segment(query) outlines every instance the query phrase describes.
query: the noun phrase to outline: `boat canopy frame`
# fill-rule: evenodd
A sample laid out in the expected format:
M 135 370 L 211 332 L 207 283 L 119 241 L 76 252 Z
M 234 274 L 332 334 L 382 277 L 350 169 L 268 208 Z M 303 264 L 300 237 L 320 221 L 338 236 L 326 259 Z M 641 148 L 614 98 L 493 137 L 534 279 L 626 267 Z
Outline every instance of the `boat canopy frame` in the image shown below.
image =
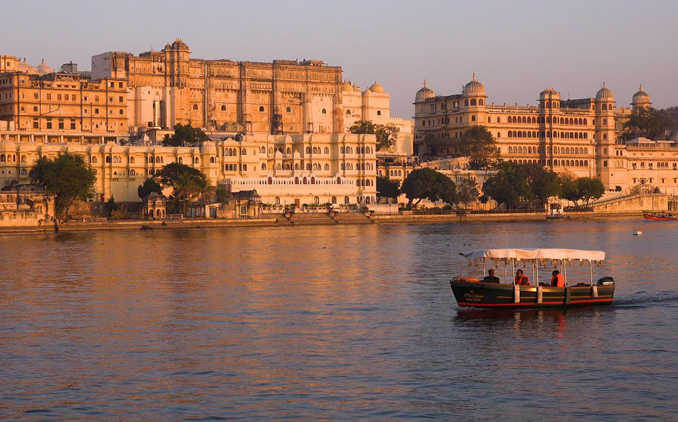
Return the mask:
M 593 264 L 601 266 L 605 258 L 605 252 L 596 250 L 561 249 L 549 248 L 525 248 L 521 249 L 479 249 L 459 253 L 467 259 L 470 265 L 479 265 L 481 261 L 483 265 L 483 275 L 486 271 L 486 263 L 488 260 L 494 262 L 496 268 L 500 262 L 504 264 L 504 273 L 510 262 L 512 269 L 515 273 L 515 264 L 518 262 L 532 263 L 533 277 L 538 286 L 539 282 L 539 265 L 545 266 L 551 262 L 556 269 L 560 265 L 566 284 L 567 282 L 567 265 L 572 261 L 580 261 L 580 265 L 584 265 L 588 261 L 590 276 L 590 284 L 593 285 Z

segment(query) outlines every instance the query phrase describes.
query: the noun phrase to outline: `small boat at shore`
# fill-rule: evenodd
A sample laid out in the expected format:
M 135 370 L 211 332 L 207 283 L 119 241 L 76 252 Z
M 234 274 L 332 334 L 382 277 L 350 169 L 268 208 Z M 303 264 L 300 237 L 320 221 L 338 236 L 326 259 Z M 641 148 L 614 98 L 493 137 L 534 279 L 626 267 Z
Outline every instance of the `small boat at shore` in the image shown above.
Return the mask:
M 456 277 L 450 281 L 452 290 L 459 306 L 498 309 L 559 308 L 613 304 L 615 285 L 613 277 L 602 277 L 594 285 L 593 278 L 593 265 L 600 266 L 605 258 L 605 252 L 599 251 L 564 249 L 480 249 L 461 253 L 471 264 L 482 265 L 484 275 L 488 261 L 495 267 L 503 264 L 505 270 L 510 266 L 513 272 L 517 268 L 532 270 L 533 285 L 515 285 L 512 279 L 508 282 L 488 281 L 489 277 L 483 279 L 468 277 Z M 567 268 L 577 261 L 582 267 L 588 264 L 590 282 L 569 282 L 567 275 Z M 539 271 L 557 269 L 563 275 L 564 287 L 551 287 L 549 270 L 548 283 L 539 283 Z
M 645 213 L 644 216 L 644 220 L 651 221 L 676 221 L 678 217 L 676 217 L 671 214 L 665 215 L 667 214 L 653 214 Z

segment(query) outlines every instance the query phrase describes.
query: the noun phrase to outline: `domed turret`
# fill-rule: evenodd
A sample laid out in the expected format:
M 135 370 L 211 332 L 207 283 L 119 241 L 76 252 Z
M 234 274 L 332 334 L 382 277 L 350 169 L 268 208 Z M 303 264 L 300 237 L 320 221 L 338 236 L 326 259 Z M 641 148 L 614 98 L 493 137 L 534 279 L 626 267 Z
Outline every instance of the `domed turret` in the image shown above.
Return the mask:
M 344 81 L 342 85 L 342 91 L 346 92 L 347 91 L 351 92 L 354 91 L 353 86 L 350 81 Z
M 555 99 L 555 98 L 559 99 L 561 94 L 554 89 L 552 88 L 548 88 L 546 89 L 540 93 L 540 98 L 541 100 L 546 99 Z
M 384 88 L 377 82 L 375 81 L 369 88 L 370 91 L 374 93 L 382 93 L 384 92 Z
M 37 73 L 43 75 L 43 74 L 47 74 L 54 73 L 54 69 L 46 65 L 44 59 L 43 59 L 41 63 L 37 68 Z
M 473 75 L 473 80 L 466 84 L 463 90 L 463 94 L 466 96 L 485 96 L 485 90 L 484 85 L 477 80 L 474 72 Z
M 430 98 L 434 98 L 436 95 L 434 91 L 429 88 L 428 88 L 426 80 L 424 80 L 423 88 L 417 91 L 415 98 L 415 102 L 424 101 Z
M 25 57 L 22 62 L 21 60 L 18 65 L 18 68 L 20 72 L 24 73 L 28 73 L 32 68 L 26 61 Z
M 639 88 L 639 91 L 634 94 L 632 98 L 632 103 L 633 108 L 640 107 L 649 107 L 651 103 L 650 104 L 650 99 L 649 95 L 645 92 L 643 91 L 642 86 L 642 84 Z
M 603 87 L 597 92 L 596 96 L 596 100 L 599 101 L 614 101 L 614 97 L 612 91 L 606 87 L 606 85 L 604 81 L 603 83 Z

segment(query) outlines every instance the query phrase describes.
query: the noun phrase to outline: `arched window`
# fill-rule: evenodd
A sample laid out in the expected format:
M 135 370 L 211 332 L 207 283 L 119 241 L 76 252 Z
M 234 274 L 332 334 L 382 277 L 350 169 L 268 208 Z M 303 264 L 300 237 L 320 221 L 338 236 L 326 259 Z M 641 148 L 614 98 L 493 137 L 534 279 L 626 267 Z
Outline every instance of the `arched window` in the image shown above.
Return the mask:
M 475 99 L 471 99 L 470 104 L 472 106 L 476 106 L 477 104 L 476 105 L 476 101 Z
M 198 110 L 198 105 L 196 104 L 193 105 L 193 110 Z
M 97 162 L 98 161 L 96 156 L 92 156 L 91 159 L 91 163 L 96 164 Z M 22 157 L 22 162 L 23 161 L 26 161 L 23 158 L 26 158 L 24 157 L 26 156 Z
M 179 157 L 178 159 L 178 163 L 181 164 L 183 164 L 183 157 Z
M 344 204 L 347 205 L 349 205 L 350 201 L 349 197 L 347 196 L 345 196 L 344 200 Z
M 483 106 L 484 104 L 483 99 L 479 99 L 478 102 L 479 106 Z
M 326 147 L 324 149 L 324 154 L 329 154 L 329 149 L 330 148 Z
M 109 156 L 107 156 L 105 160 L 106 163 L 111 163 L 111 157 Z M 0 161 L 4 161 L 4 155 L 1 155 L 0 157 Z
M 217 161 L 216 160 L 215 157 L 210 157 L 210 163 L 213 164 Z
M 469 105 L 469 100 L 467 99 L 466 98 L 464 103 L 466 107 L 467 106 Z
M 378 116 L 381 116 L 382 115 L 381 110 L 378 110 L 377 113 Z
M 322 109 L 321 113 L 324 115 L 328 114 L 327 113 L 326 109 Z
M 20 174 L 22 176 L 27 176 L 28 174 L 27 170 L 25 169 L 21 169 Z
M 131 175 L 129 176 L 134 176 L 136 175 L 136 171 L 133 169 L 131 169 L 129 173 Z
M 221 111 L 226 111 L 226 105 L 221 105 Z
M 472 121 L 476 122 L 474 121 L 476 121 L 476 117 L 474 114 L 472 117 Z
M 324 170 L 329 171 L 329 165 L 327 164 L 324 165 Z
M 347 109 L 346 112 L 347 115 L 351 115 L 351 110 L 349 109 Z
M 603 104 L 602 106 L 602 110 L 607 110 L 607 104 Z
M 290 149 L 289 146 L 286 150 L 286 154 L 288 154 L 288 155 L 292 153 L 291 147 Z
M 260 112 L 264 112 L 265 110 L 263 106 L 260 106 L 259 109 Z
M 310 147 L 306 147 L 305 152 L 306 150 L 306 154 L 311 154 L 311 149 Z
M 129 157 L 129 163 L 131 164 L 135 164 L 135 157 L 131 156 L 133 157 Z
M 280 197 L 275 197 L 274 200 L 275 205 L 281 205 L 281 202 Z
M 311 164 L 306 164 L 306 170 L 309 171 L 311 170 Z

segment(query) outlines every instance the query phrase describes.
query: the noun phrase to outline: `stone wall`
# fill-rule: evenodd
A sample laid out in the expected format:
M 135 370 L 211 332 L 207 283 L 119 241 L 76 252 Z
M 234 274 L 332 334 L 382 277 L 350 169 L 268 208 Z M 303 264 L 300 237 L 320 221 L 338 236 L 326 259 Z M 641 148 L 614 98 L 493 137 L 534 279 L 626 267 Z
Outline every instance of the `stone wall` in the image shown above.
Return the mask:
M 660 211 L 669 209 L 669 195 L 661 193 L 644 193 L 642 194 L 632 195 L 594 204 L 592 206 L 594 213 L 625 213 L 637 211 Z

